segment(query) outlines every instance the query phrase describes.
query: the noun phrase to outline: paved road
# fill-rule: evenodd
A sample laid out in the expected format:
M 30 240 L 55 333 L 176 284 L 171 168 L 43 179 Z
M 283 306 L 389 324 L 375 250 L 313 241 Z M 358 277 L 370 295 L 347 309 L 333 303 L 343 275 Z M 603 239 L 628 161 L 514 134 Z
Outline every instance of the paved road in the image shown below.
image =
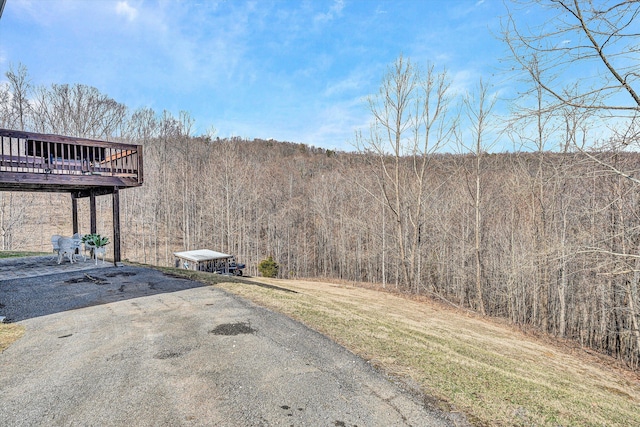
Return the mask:
M 365 362 L 324 337 L 283 316 L 261 308 L 216 288 L 164 275 L 156 270 L 126 266 L 0 281 L 0 314 L 23 324 L 27 330 L 25 336 L 0 355 L 0 426 L 66 425 L 141 426 L 438 426 L 454 425 L 444 415 L 430 412 L 420 400 L 379 374 Z

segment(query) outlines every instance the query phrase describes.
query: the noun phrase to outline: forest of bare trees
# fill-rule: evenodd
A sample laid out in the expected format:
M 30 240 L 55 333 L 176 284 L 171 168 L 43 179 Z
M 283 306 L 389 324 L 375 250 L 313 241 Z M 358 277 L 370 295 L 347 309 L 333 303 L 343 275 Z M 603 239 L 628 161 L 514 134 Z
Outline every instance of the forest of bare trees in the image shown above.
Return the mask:
M 121 192 L 122 259 L 160 265 L 172 265 L 174 251 L 207 248 L 234 254 L 256 275 L 258 262 L 270 255 L 280 264 L 280 277 L 326 277 L 358 282 L 373 282 L 395 291 L 427 296 L 580 344 L 616 357 L 635 370 L 640 366 L 640 182 L 635 176 L 640 168 L 636 125 L 640 104 L 633 89 L 637 81 L 627 54 L 638 46 L 625 33 L 639 6 L 625 2 L 606 10 L 585 9 L 578 1 L 549 3 L 586 42 L 575 52 L 559 52 L 539 42 L 555 35 L 521 33 L 513 20 L 505 20 L 505 37 L 529 91 L 513 104 L 512 115 L 497 122 L 488 83 L 480 81 L 472 94 L 452 93 L 448 75 L 432 66 L 422 67 L 401 56 L 390 66 L 378 93 L 368 98 L 373 124 L 354 138 L 358 152 L 338 152 L 294 143 L 193 134 L 194 122 L 188 113 L 173 114 L 144 108 L 133 111 L 91 86 L 59 84 L 34 88 L 24 65 L 9 68 L 0 91 L 0 127 L 136 143 L 144 146 L 145 182 L 142 187 Z M 0 193 L 0 243 L 4 250 L 48 250 L 50 234 L 70 232 L 70 195 Z M 605 68 L 600 86 L 574 79 L 563 87 L 557 54 L 572 61 L 593 60 Z M 111 198 L 98 197 L 98 232 L 109 233 Z M 523 148 L 507 153 L 492 153 L 492 143 L 498 133 Z M 604 127 L 609 128 L 606 139 L 595 136 Z M 616 55 L 606 56 L 612 44 Z M 80 204 L 82 217 L 89 208 Z

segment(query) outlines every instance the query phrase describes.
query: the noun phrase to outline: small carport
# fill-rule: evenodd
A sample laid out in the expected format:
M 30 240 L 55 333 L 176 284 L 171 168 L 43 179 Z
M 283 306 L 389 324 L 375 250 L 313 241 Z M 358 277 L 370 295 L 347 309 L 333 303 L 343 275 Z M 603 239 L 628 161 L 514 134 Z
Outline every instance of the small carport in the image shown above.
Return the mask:
M 226 274 L 230 273 L 230 260 L 234 257 L 231 255 L 207 249 L 199 249 L 201 250 L 183 251 L 174 253 L 175 259 L 175 267 L 190 270 L 210 272 L 218 272 Z

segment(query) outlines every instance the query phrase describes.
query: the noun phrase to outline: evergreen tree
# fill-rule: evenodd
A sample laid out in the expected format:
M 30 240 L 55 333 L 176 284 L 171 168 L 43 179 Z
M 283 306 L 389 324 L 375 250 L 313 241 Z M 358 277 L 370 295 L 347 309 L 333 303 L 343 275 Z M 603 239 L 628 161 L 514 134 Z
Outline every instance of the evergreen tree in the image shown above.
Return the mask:
M 271 255 L 268 258 L 261 261 L 258 267 L 259 271 L 263 277 L 273 278 L 277 277 L 279 266 L 273 259 Z

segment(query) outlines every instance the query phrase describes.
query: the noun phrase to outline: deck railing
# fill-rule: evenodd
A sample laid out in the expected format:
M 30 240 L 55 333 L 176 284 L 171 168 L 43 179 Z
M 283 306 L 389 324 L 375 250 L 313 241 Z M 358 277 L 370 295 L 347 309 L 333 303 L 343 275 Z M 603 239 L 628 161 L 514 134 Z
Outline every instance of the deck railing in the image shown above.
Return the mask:
M 30 134 L 26 134 L 21 137 L 1 135 L 0 154 L 0 172 L 10 172 L 42 174 L 71 175 L 91 175 L 132 178 L 142 183 L 141 164 L 141 147 L 136 145 L 52 136 L 48 138 L 32 138 Z

